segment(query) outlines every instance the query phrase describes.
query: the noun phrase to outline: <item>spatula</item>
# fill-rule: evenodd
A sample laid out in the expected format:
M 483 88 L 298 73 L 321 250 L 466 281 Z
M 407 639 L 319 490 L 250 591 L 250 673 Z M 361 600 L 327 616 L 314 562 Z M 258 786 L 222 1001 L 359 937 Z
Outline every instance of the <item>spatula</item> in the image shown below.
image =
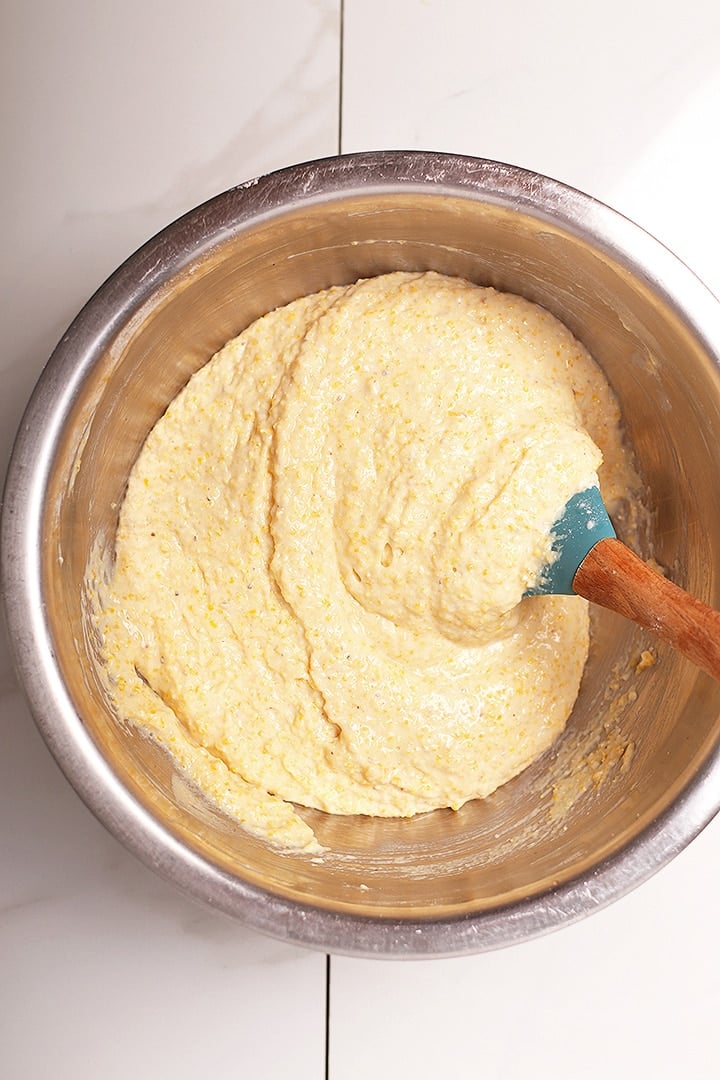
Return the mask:
M 552 531 L 554 560 L 545 567 L 536 586 L 525 595 L 579 595 L 634 621 L 669 644 L 714 678 L 720 681 L 720 612 L 713 610 L 652 569 L 617 538 L 598 488 L 592 487 L 572 497 Z

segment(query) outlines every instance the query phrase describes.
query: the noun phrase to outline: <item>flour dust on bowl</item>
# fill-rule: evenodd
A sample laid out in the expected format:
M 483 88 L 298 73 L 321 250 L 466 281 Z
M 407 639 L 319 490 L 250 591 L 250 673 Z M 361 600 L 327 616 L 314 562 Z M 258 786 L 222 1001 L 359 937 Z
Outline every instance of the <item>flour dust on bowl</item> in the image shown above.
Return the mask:
M 689 842 L 719 809 L 720 685 L 608 611 L 592 611 L 590 654 L 575 709 L 562 736 L 531 766 L 486 799 L 403 819 L 301 813 L 325 850 L 321 855 L 279 850 L 246 832 L 194 788 L 160 747 L 116 716 L 97 657 L 87 569 L 112 548 L 128 476 L 151 429 L 192 375 L 226 342 L 263 314 L 300 297 L 395 271 L 433 271 L 515 293 L 546 308 L 570 329 L 600 365 L 617 396 L 647 495 L 647 526 L 640 544 L 678 584 L 715 608 L 720 596 L 720 307 L 685 265 L 644 232 L 595 200 L 544 177 L 490 161 L 430 153 L 381 152 L 334 158 L 290 168 L 219 196 L 168 227 L 124 264 L 87 304 L 61 341 L 36 387 L 17 438 L 6 484 L 2 526 L 4 592 L 15 661 L 38 726 L 67 776 L 94 812 L 132 851 L 187 892 L 265 932 L 320 949 L 363 955 L 449 955 L 482 951 L 525 939 L 582 917 L 639 884 Z

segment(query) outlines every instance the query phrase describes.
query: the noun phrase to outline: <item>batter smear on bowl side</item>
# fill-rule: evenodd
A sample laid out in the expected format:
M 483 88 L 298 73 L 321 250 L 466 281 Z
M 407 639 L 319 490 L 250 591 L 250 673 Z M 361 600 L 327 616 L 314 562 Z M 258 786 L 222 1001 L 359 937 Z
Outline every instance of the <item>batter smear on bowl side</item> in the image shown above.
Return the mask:
M 634 495 L 637 478 L 622 440 L 618 405 L 604 377 L 581 344 L 548 312 L 524 299 L 433 273 L 402 272 L 329 289 L 270 312 L 229 343 L 191 379 L 150 433 L 131 475 L 119 520 L 114 567 L 97 612 L 107 672 L 118 713 L 160 741 L 202 791 L 251 831 L 279 845 L 314 850 L 318 844 L 292 803 L 340 814 L 406 816 L 486 796 L 528 766 L 561 733 L 575 702 L 588 650 L 588 603 L 577 597 L 522 597 L 550 557 L 549 531 L 570 497 L 599 479 L 607 507 Z

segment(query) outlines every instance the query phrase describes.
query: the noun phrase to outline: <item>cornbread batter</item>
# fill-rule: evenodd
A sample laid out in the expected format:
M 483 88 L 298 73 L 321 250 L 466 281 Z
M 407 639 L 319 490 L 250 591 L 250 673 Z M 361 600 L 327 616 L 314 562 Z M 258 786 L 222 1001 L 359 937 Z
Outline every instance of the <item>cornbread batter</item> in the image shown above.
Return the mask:
M 617 403 L 587 352 L 555 318 L 523 299 L 431 273 L 396 273 L 307 296 L 265 316 L 224 347 L 188 384 L 150 434 L 131 476 L 117 532 L 115 569 L 99 615 L 106 663 L 119 713 L 154 735 L 207 794 L 251 830 L 281 845 L 313 849 L 315 839 L 291 802 L 340 814 L 409 815 L 485 796 L 529 765 L 561 732 L 575 701 L 588 649 L 588 606 L 581 598 L 522 597 L 549 556 L 549 532 L 569 497 L 601 477 L 606 502 L 622 496 L 629 481 L 619 432 Z

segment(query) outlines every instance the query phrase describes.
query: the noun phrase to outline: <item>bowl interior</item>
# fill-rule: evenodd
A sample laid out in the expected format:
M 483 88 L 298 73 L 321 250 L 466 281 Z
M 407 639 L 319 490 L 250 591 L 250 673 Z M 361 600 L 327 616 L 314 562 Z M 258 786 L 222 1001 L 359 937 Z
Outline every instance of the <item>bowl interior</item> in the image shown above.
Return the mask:
M 140 297 L 131 313 L 115 319 L 77 384 L 57 443 L 45 497 L 42 595 L 57 660 L 80 720 L 123 785 L 189 849 L 221 870 L 289 900 L 359 916 L 438 919 L 500 909 L 583 875 L 636 837 L 677 798 L 717 744 L 720 721 L 720 687 L 624 621 L 597 610 L 593 616 L 593 647 L 577 705 L 564 736 L 533 766 L 486 801 L 401 821 L 335 817 L 303 811 L 328 851 L 323 860 L 276 851 L 250 836 L 210 805 L 178 775 L 166 754 L 115 717 L 93 660 L 96 645 L 87 618 L 86 572 L 91 559 L 110 548 L 129 471 L 150 428 L 194 371 L 222 344 L 267 310 L 318 289 L 397 269 L 432 269 L 519 293 L 547 307 L 571 328 L 601 364 L 617 393 L 647 489 L 652 526 L 648 549 L 677 581 L 716 607 L 720 599 L 720 376 L 709 351 L 661 289 L 628 262 L 587 238 L 586 232 L 529 207 L 427 185 L 342 191 L 253 214 L 215 233 L 206 215 L 208 242 L 175 261 L 161 288 Z M 636 672 L 637 657 L 651 645 L 658 652 L 655 666 Z M 182 226 L 186 233 L 200 229 L 197 219 Z

